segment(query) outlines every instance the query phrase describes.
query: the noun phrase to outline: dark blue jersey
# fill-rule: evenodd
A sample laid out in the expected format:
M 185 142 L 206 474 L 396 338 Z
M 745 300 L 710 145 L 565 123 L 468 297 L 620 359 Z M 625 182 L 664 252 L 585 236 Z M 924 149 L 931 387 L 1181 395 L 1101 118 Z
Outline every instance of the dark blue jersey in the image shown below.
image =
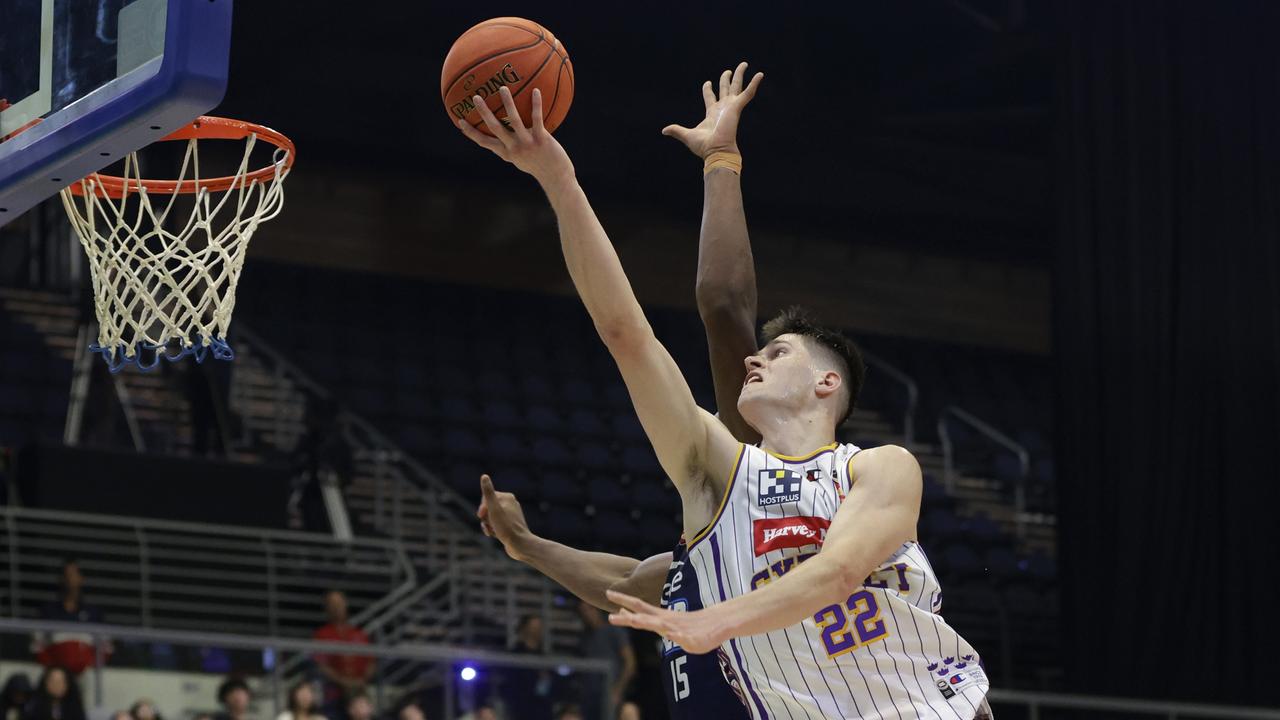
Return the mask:
M 749 720 L 740 686 L 722 650 L 702 655 L 691 655 L 664 638 L 662 642 L 663 659 L 667 672 L 663 683 L 671 720 Z M 702 609 L 697 575 L 693 566 L 687 562 L 688 556 L 686 542 L 682 539 L 676 548 L 663 590 L 662 607 L 680 611 L 690 611 Z

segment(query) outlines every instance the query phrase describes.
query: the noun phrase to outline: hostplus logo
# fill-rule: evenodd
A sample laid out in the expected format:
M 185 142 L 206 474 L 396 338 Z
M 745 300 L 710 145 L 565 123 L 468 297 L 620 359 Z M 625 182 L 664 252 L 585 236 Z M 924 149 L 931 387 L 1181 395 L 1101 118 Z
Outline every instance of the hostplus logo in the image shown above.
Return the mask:
M 768 506 L 799 501 L 802 477 L 799 473 L 789 469 L 767 469 L 759 471 L 759 481 L 758 506 Z

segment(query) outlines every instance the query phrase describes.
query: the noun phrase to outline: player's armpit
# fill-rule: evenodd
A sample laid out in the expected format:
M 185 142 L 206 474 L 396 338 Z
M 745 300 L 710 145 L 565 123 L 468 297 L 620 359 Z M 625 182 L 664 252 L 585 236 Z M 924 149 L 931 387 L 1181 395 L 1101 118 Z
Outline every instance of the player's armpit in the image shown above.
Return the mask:
M 640 598 L 656 605 L 661 604 L 664 587 L 673 559 L 673 554 L 669 552 L 655 555 L 641 561 L 624 577 L 608 589 Z M 617 610 L 615 606 L 607 609 L 611 611 Z

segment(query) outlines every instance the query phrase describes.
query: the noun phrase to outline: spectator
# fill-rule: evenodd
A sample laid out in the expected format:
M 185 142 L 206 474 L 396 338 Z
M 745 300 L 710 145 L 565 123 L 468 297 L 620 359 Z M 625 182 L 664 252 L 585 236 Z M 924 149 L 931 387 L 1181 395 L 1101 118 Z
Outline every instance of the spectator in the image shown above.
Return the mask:
M 326 708 L 335 709 L 343 707 L 345 698 L 364 689 L 375 668 L 373 658 L 368 656 L 344 654 L 318 654 L 315 659 L 318 668 L 325 680 L 322 702 Z M 348 622 L 348 613 L 346 597 L 341 591 L 331 590 L 324 595 L 325 612 L 329 622 L 314 632 L 313 638 L 318 641 L 350 643 L 368 645 L 370 640 L 364 631 Z
M 86 633 L 56 632 L 47 637 L 39 633 L 34 639 L 32 648 L 38 662 L 46 667 L 59 667 L 75 677 L 96 663 L 96 654 L 92 636 Z M 77 561 L 69 558 L 63 564 L 61 578 L 59 582 L 59 599 L 42 606 L 41 619 L 63 623 L 100 623 L 104 621 L 98 609 L 83 602 L 83 589 L 84 579 Z
M 505 704 L 509 711 L 519 710 L 520 720 L 551 720 L 553 705 L 552 689 L 553 679 L 549 670 L 518 668 L 508 671 L 504 695 Z M 519 654 L 543 654 L 543 623 L 539 616 L 527 615 L 521 618 L 517 627 L 516 642 L 511 652 Z
M 621 705 L 617 716 L 618 720 L 641 720 L 641 714 L 639 706 L 635 703 L 631 702 L 626 702 Z
M 31 694 L 31 685 L 29 677 L 24 673 L 15 673 L 9 677 L 0 693 L 0 720 L 21 720 L 22 715 L 25 705 L 29 702 Z
M 427 720 L 425 714 L 416 700 L 410 700 L 402 705 L 396 714 L 397 720 Z
M 373 704 L 368 694 L 364 691 L 359 691 L 349 697 L 346 704 L 346 720 L 372 720 L 374 713 L 374 709 Z
M 492 706 L 487 703 L 481 703 L 472 711 L 460 716 L 458 720 L 498 720 L 498 715 Z
M 218 700 L 225 710 L 214 716 L 214 720 L 246 720 L 251 699 L 249 688 L 243 680 L 235 677 L 230 677 L 221 684 L 218 690 Z
M 163 720 L 155 708 L 153 701 L 147 698 L 141 698 L 134 703 L 128 713 L 132 720 Z
M 289 690 L 287 698 L 287 709 L 278 715 L 276 720 L 325 720 L 324 716 L 319 712 L 311 682 L 304 680 L 295 683 Z
M 583 720 L 583 716 L 580 707 L 576 704 L 570 703 L 564 705 L 558 709 L 555 720 Z
M 603 611 L 585 602 L 579 602 L 579 614 L 585 626 L 581 641 L 581 652 L 585 658 L 604 660 L 612 664 L 614 681 L 609 689 L 610 718 L 616 716 L 626 697 L 626 693 L 636 672 L 636 660 L 627 631 L 609 624 Z M 584 716 L 590 720 L 606 720 L 599 717 L 600 700 L 605 689 L 604 680 L 598 673 L 591 673 L 584 676 L 583 689 Z
M 82 699 L 78 688 L 71 674 L 58 667 L 48 667 L 44 672 L 33 696 L 28 703 L 23 713 L 23 720 L 86 720 Z
M 128 711 L 120 710 L 112 714 L 111 720 L 132 720 L 132 716 Z

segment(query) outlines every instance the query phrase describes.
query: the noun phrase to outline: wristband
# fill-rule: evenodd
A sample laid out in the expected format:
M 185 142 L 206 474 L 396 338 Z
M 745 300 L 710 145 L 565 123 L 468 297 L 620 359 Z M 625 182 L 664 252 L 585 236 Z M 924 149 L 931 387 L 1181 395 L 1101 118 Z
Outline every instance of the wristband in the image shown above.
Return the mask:
M 742 159 L 740 154 L 729 152 L 718 151 L 710 154 L 704 161 L 704 175 L 708 174 L 713 170 L 719 168 L 725 168 L 737 175 L 741 175 L 742 165 Z

